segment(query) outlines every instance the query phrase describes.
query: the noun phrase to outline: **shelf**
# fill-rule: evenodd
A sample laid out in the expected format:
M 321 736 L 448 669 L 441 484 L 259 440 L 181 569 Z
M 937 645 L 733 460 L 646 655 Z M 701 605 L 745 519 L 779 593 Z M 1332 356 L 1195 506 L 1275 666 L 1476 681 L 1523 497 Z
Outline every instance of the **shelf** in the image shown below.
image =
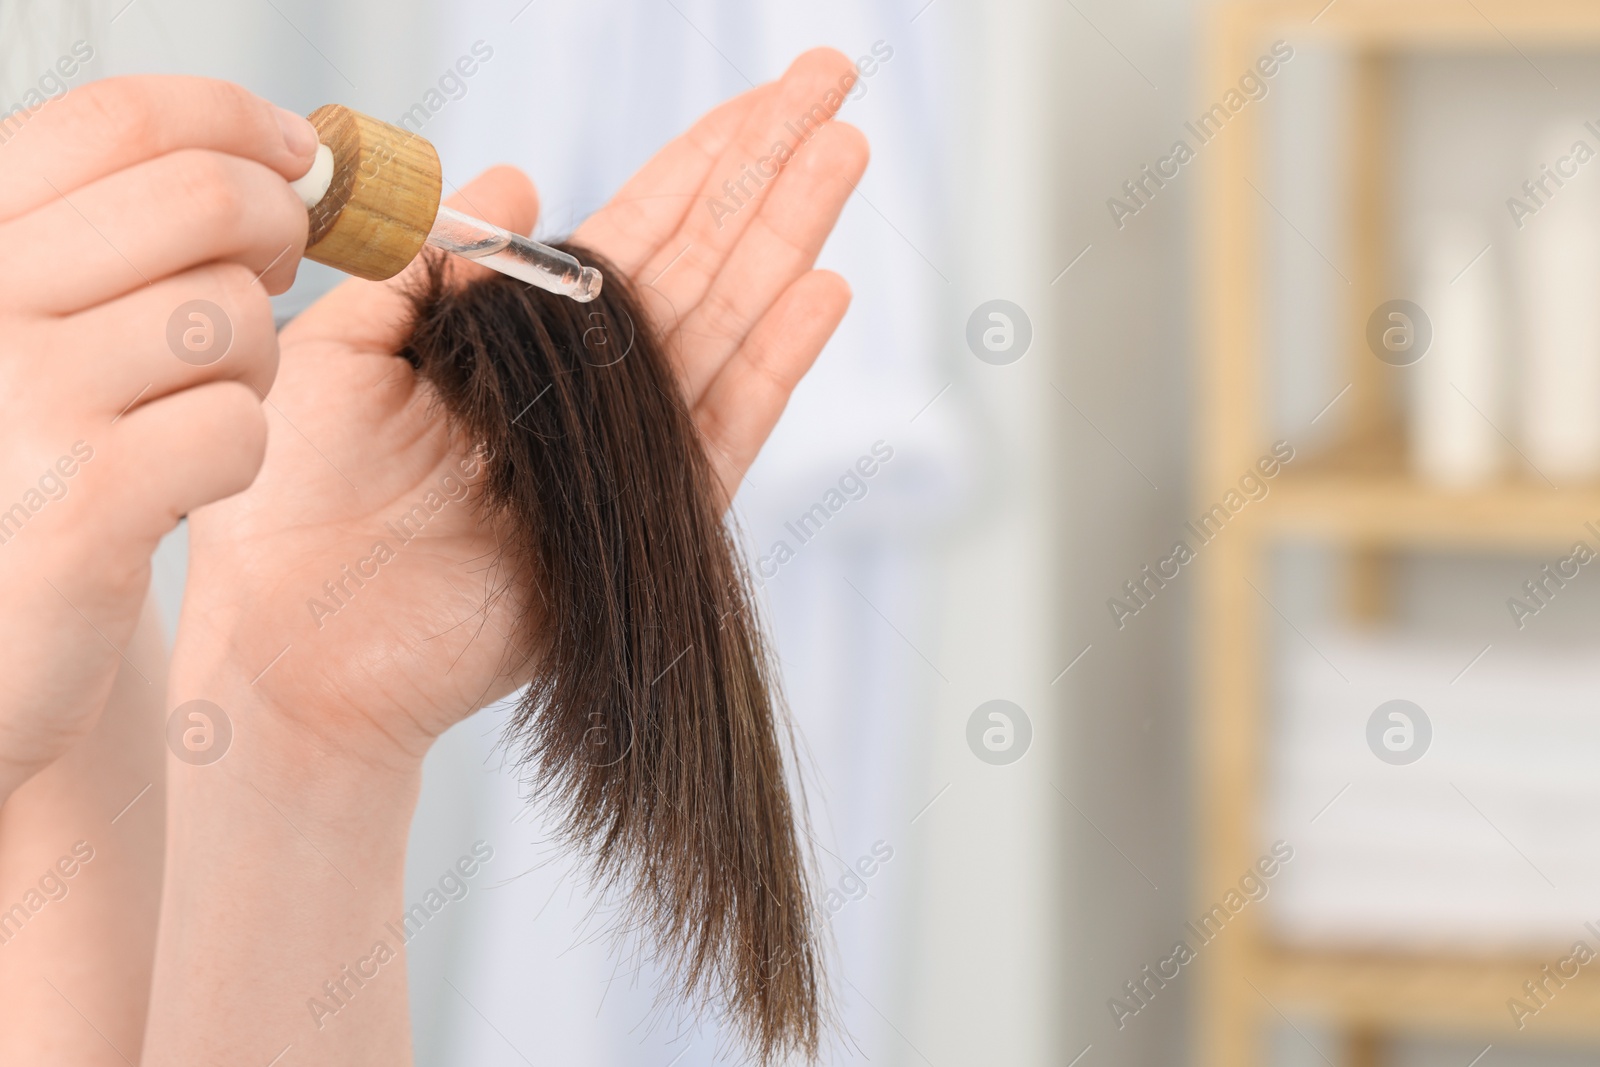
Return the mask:
M 1340 45 L 1423 50 L 1491 49 L 1506 52 L 1508 38 L 1523 46 L 1569 49 L 1600 44 L 1600 8 L 1590 0 L 1334 0 L 1269 0 L 1238 5 L 1248 19 L 1266 32 L 1283 33 L 1309 30 Z
M 1349 1026 L 1375 1028 L 1390 1032 L 1442 1031 L 1452 1034 L 1473 1033 L 1489 1038 L 1516 1033 L 1532 1037 L 1593 1037 L 1600 1034 L 1600 960 L 1592 961 L 1562 987 L 1556 988 L 1535 1015 L 1522 1017 L 1523 1029 L 1519 1031 L 1507 1003 L 1512 997 L 1536 1008 L 1523 989 L 1524 982 L 1539 979 L 1542 965 L 1554 967 L 1567 950 L 1552 949 L 1541 958 L 1429 957 L 1325 952 L 1279 947 L 1265 951 L 1259 961 L 1260 991 L 1274 1006 L 1288 1013 L 1320 1017 Z
M 1591 521 L 1600 529 L 1600 487 L 1556 491 L 1541 483 L 1507 482 L 1469 491 L 1451 491 L 1428 486 L 1408 476 L 1356 477 L 1333 474 L 1286 475 L 1277 482 L 1255 520 L 1272 536 L 1314 539 L 1375 547 L 1490 549 L 1544 551 L 1569 549 L 1579 538 L 1600 547 L 1600 537 L 1584 528 Z
M 1377 446 L 1345 450 L 1290 465 L 1271 484 L 1271 492 L 1252 519 L 1271 537 L 1301 538 L 1372 547 L 1565 551 L 1581 538 L 1600 548 L 1600 535 L 1585 528 L 1591 522 L 1600 531 L 1600 483 L 1558 489 L 1537 478 L 1507 478 L 1478 488 L 1453 490 L 1422 483 L 1398 462 L 1399 448 Z

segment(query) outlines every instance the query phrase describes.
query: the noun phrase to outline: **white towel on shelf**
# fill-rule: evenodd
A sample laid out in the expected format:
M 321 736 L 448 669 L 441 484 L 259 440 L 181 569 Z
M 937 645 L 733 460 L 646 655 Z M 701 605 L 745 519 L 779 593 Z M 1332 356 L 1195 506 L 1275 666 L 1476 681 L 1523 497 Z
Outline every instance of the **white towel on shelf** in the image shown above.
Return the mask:
M 1594 646 L 1530 650 L 1508 641 L 1494 645 L 1475 662 L 1482 644 L 1381 634 L 1308 630 L 1309 643 L 1291 635 L 1281 650 L 1272 706 L 1264 824 L 1267 840 L 1287 839 L 1297 852 L 1273 885 L 1268 907 L 1274 933 L 1284 940 L 1353 948 L 1390 947 L 1467 952 L 1570 944 L 1591 920 L 1600 926 L 1600 656 Z M 1431 722 L 1432 739 L 1423 757 L 1398 767 L 1381 761 L 1367 746 L 1367 721 L 1378 706 L 1398 698 L 1420 705 Z

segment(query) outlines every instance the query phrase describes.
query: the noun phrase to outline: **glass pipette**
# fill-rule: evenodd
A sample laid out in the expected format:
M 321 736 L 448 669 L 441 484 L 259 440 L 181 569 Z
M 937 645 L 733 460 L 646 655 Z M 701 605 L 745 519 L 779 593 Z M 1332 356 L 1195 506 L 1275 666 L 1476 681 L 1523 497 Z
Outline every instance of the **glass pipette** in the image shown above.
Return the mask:
M 441 205 L 427 240 L 429 244 L 478 263 L 542 289 L 581 302 L 592 301 L 600 292 L 604 279 L 598 269 L 582 266 L 577 259 L 561 251 Z

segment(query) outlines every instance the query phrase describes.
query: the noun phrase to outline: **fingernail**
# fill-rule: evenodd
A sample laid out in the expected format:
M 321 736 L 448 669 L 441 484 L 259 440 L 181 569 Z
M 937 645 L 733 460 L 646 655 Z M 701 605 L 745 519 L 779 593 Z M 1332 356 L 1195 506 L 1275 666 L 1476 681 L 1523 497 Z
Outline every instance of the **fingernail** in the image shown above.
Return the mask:
M 309 158 L 315 154 L 319 141 L 315 128 L 304 117 L 281 107 L 276 109 L 277 119 L 287 147 L 294 156 Z

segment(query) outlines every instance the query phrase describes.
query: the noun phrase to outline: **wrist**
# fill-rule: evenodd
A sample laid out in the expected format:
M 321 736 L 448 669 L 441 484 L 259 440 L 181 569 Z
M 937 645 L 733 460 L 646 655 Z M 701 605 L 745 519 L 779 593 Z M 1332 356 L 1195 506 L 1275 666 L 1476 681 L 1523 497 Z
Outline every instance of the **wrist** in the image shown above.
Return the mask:
M 358 702 L 332 691 L 311 671 L 291 661 L 295 653 L 292 645 L 274 655 L 209 655 L 190 646 L 180 630 L 168 691 L 168 745 L 181 762 L 196 766 L 232 761 L 248 766 L 251 773 L 289 788 L 331 793 L 350 788 L 389 794 L 404 793 L 418 777 L 429 741 L 411 736 L 411 731 L 387 728 L 376 716 L 364 714 Z
M 91 734 L 104 707 L 105 699 L 101 697 L 94 700 L 92 708 L 85 704 L 85 710 L 49 723 L 24 723 L 14 728 L 9 721 L 0 722 L 0 808 L 18 790 L 31 780 L 48 769 Z
M 248 688 L 180 683 L 175 679 L 171 692 L 166 730 L 168 748 L 179 762 L 174 771 L 199 783 L 214 777 L 201 772 L 221 769 L 229 778 L 243 778 L 263 789 L 270 785 L 299 797 L 298 804 L 344 805 L 361 796 L 390 802 L 411 796 L 420 780 L 421 759 L 391 746 L 372 751 L 372 746 L 347 744 L 335 733 L 307 726 L 323 709 L 302 705 L 289 714 L 277 702 Z

